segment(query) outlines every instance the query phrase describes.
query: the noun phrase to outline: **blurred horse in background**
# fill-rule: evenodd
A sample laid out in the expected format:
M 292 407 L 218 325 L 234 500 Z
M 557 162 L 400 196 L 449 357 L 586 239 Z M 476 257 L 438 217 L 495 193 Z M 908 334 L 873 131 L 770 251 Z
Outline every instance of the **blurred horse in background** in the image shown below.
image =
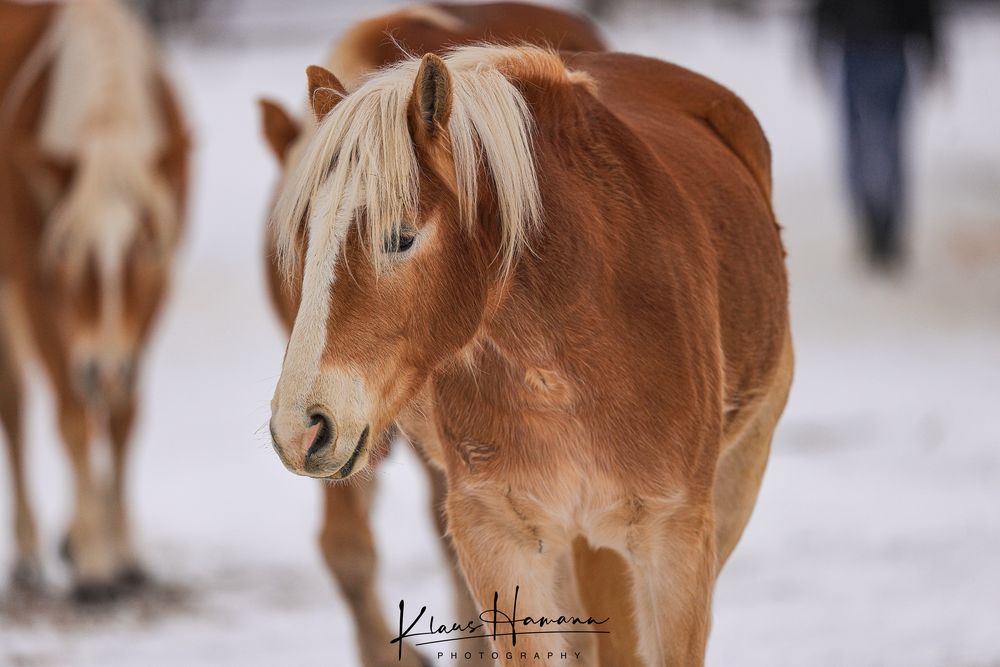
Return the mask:
M 185 121 L 163 71 L 154 41 L 139 20 L 118 0 L 80 0 L 70 3 L 0 3 L 4 38 L 0 43 L 0 389 L 0 415 L 12 469 L 17 550 L 12 579 L 16 588 L 33 589 L 43 585 L 36 525 L 26 489 L 23 456 L 22 362 L 32 350 L 40 357 L 54 391 L 59 430 L 73 467 L 75 510 L 63 544 L 63 553 L 73 568 L 75 597 L 82 601 L 106 600 L 147 580 L 130 537 L 125 481 L 127 454 L 137 409 L 137 380 L 144 347 L 160 310 L 183 221 L 187 182 L 188 136 Z M 106 437 L 110 445 L 110 474 L 99 469 L 90 442 Z
M 395 425 L 447 471 L 447 528 L 472 593 L 480 606 L 535 620 L 501 625 L 492 641 L 503 665 L 560 665 L 587 630 L 564 617 L 610 619 L 610 637 L 632 634 L 635 642 L 619 655 L 598 648 L 601 665 L 693 666 L 703 664 L 715 581 L 749 521 L 791 380 L 793 366 L 783 246 L 771 205 L 770 147 L 753 113 L 730 91 L 683 68 L 640 56 L 485 45 L 414 57 L 377 73 L 349 93 L 330 72 L 314 71 L 310 98 L 319 123 L 278 197 L 273 217 L 280 265 L 302 294 L 272 403 L 271 431 L 279 458 L 291 472 L 338 481 L 366 472 L 382 443 L 374 437 Z M 598 547 L 615 555 L 596 568 L 590 557 Z
M 580 17 L 552 8 L 509 2 L 468 5 L 439 3 L 416 6 L 366 20 L 348 30 L 332 50 L 325 63 L 350 90 L 361 84 L 367 76 L 412 54 L 443 53 L 450 47 L 484 41 L 545 45 L 569 51 L 604 51 L 605 44 L 593 25 Z M 327 564 L 349 604 L 354 618 L 363 665 L 383 664 L 389 655 L 395 664 L 395 653 L 388 641 L 394 636 L 385 623 L 375 581 L 376 553 L 368 516 L 375 480 L 371 476 L 349 485 L 325 485 L 325 514 L 319 542 Z M 263 98 L 261 105 L 263 134 L 285 173 L 293 170 L 316 127 L 316 117 L 310 110 L 297 119 L 275 102 Z M 274 228 L 268 228 L 266 254 L 268 282 L 273 304 L 288 332 L 292 330 L 300 300 L 300 276 L 287 281 L 276 260 Z M 443 544 L 451 560 L 457 608 L 461 618 L 478 616 L 448 540 Z M 443 509 L 445 482 L 443 474 L 423 459 L 432 491 L 432 512 L 441 537 L 446 531 Z M 396 432 L 392 427 L 372 436 L 380 456 L 387 452 Z M 322 68 L 309 68 L 310 91 L 323 91 L 325 76 Z M 403 658 L 404 665 L 419 665 L 419 658 L 407 646 Z

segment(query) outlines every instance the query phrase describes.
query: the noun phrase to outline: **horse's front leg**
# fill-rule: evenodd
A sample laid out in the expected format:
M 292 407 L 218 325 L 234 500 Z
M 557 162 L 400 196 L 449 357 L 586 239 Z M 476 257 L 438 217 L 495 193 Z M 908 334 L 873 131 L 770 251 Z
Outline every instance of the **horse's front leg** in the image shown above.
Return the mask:
M 460 482 L 450 489 L 447 501 L 448 523 L 455 549 L 473 595 L 485 613 L 482 632 L 491 635 L 491 641 L 502 665 L 536 665 L 563 664 L 562 654 L 572 655 L 570 644 L 562 634 L 528 634 L 542 629 L 536 626 L 507 622 L 507 617 L 516 618 L 569 615 L 583 610 L 560 610 L 560 586 L 573 585 L 564 566 L 568 558 L 569 540 L 510 492 L 463 488 Z M 497 624 L 492 624 L 495 595 Z
M 127 590 L 142 587 L 149 579 L 136 554 L 131 535 L 127 498 L 126 480 L 128 455 L 136 412 L 136 404 L 134 396 L 111 409 L 109 416 L 109 434 L 112 456 L 112 473 L 108 512 L 111 546 L 115 556 L 116 577 L 117 583 Z
M 711 503 L 706 501 L 658 511 L 650 509 L 628 528 L 625 554 L 632 570 L 634 604 L 638 634 L 638 649 L 648 665 L 667 667 L 699 667 L 703 665 L 710 622 L 711 597 L 716 576 L 715 534 Z
M 11 575 L 11 581 L 14 587 L 21 590 L 36 590 L 42 587 L 43 580 L 34 515 L 29 500 L 25 473 L 23 444 L 23 387 L 19 364 L 15 354 L 12 338 L 7 330 L 7 322 L 0 321 L 0 425 L 3 431 L 1 438 L 5 439 L 10 466 L 14 506 L 14 520 L 16 547 L 16 558 Z M 7 317 L 0 300 L 0 317 Z M 4 296 L 0 286 L 0 299 Z
M 70 562 L 74 571 L 75 587 L 72 595 L 80 602 L 99 602 L 114 597 L 116 590 L 115 581 L 115 559 L 107 536 L 106 498 L 92 470 L 89 448 L 92 434 L 91 417 L 84 406 L 69 392 L 59 392 L 59 429 L 71 462 L 75 486 L 76 507 L 63 548 L 64 555 Z
M 431 511 L 440 540 L 448 561 L 453 586 L 454 606 L 457 619 L 472 619 L 477 618 L 481 610 L 472 598 L 451 539 L 449 535 L 446 515 L 447 479 L 444 471 L 437 468 L 422 455 L 421 461 L 427 474 L 431 493 Z M 492 659 L 481 662 L 478 657 L 481 652 L 488 653 L 490 648 L 488 640 L 482 639 L 462 642 L 463 652 L 467 651 L 472 653 L 473 659 L 465 662 L 473 664 L 492 664 Z

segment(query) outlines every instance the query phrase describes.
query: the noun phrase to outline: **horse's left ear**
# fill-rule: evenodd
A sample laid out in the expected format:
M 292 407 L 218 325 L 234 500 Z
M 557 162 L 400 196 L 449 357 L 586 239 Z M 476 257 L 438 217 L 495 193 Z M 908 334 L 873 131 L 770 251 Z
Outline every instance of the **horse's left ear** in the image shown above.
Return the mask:
M 301 133 L 301 129 L 297 121 L 278 103 L 266 98 L 260 98 L 258 102 L 261 115 L 261 129 L 268 144 L 279 163 L 284 164 L 289 150 Z
M 347 93 L 345 88 L 333 73 L 319 65 L 310 65 L 306 71 L 308 80 L 309 100 L 316 120 L 321 121 Z
M 409 107 L 411 128 L 416 142 L 430 142 L 436 140 L 447 126 L 452 106 L 452 80 L 446 64 L 439 56 L 429 52 L 423 57 L 415 79 Z

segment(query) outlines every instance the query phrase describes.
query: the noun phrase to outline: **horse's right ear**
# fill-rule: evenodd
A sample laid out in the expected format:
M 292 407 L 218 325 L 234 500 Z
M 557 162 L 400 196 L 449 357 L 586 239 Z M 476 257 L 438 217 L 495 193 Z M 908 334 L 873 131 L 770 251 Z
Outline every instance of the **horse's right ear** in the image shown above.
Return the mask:
M 320 66 L 310 65 L 306 70 L 308 81 L 309 99 L 312 110 L 317 121 L 322 120 L 347 93 L 344 87 L 332 72 Z
M 288 151 L 292 144 L 300 135 L 301 129 L 297 121 L 278 103 L 266 98 L 258 99 L 261 115 L 261 129 L 268 144 L 279 163 L 284 164 Z

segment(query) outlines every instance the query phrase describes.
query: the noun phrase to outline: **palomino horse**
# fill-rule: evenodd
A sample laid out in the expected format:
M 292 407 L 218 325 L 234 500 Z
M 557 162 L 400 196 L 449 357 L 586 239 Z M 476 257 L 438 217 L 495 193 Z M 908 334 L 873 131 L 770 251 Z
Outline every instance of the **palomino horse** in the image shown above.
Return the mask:
M 30 342 L 40 357 L 55 391 L 60 432 L 72 463 L 77 505 L 64 546 L 74 568 L 75 593 L 81 600 L 104 599 L 121 589 L 142 583 L 144 575 L 130 539 L 125 497 L 126 456 L 137 406 L 136 381 L 143 345 L 157 317 L 181 225 L 185 194 L 188 144 L 184 121 L 162 71 L 153 41 L 139 21 L 115 0 L 81 0 L 67 4 L 0 3 L 4 38 L 0 45 L 0 269 L 0 409 L 13 475 L 17 553 L 13 583 L 28 587 L 42 584 L 35 524 L 25 486 L 23 462 L 21 359 Z M 89 444 L 98 430 L 107 432 L 112 463 L 108 482 L 94 468 Z
M 603 42 L 590 23 L 578 17 L 554 9 L 519 3 L 495 3 L 476 5 L 455 5 L 441 4 L 417 6 L 367 20 L 350 29 L 336 44 L 326 64 L 350 87 L 357 87 L 365 75 L 407 57 L 407 53 L 444 52 L 448 47 L 490 39 L 554 45 L 573 51 L 605 50 Z M 351 485 L 325 485 L 325 514 L 320 543 L 324 557 L 350 606 L 354 619 L 363 664 L 376 665 L 396 656 L 389 643 L 391 637 L 376 590 L 375 573 L 375 545 L 367 516 L 375 482 L 370 476 Z M 284 171 L 293 168 L 317 126 L 311 111 L 297 121 L 276 102 L 261 100 L 263 134 Z M 267 279 L 273 303 L 287 330 L 291 331 L 300 298 L 299 283 L 285 281 L 276 260 L 274 233 L 267 233 Z M 432 491 L 432 511 L 441 536 L 445 533 L 443 509 L 445 484 L 443 475 L 431 466 L 426 467 Z M 449 542 L 444 539 L 444 546 L 452 561 L 457 605 L 462 617 L 475 612 Z M 378 438 L 382 450 L 387 449 L 395 431 L 391 428 Z M 406 648 L 402 664 L 419 665 L 418 657 Z M 323 78 L 323 70 L 310 68 L 310 76 Z
M 618 54 L 559 55 L 535 48 L 483 46 L 406 60 L 371 77 L 349 94 L 327 73 L 325 87 L 310 91 L 315 113 L 322 118 L 280 194 L 273 216 L 284 271 L 301 285 L 301 299 L 273 400 L 271 426 L 276 451 L 289 470 L 316 478 L 339 481 L 365 470 L 381 443 L 372 437 L 395 424 L 447 470 L 447 525 L 468 582 L 482 608 L 514 609 L 524 622 L 478 629 L 491 635 L 502 664 L 554 664 L 570 643 L 552 619 L 577 613 L 565 566 L 580 540 L 615 554 L 589 572 L 586 613 L 598 620 L 609 617 L 611 636 L 632 625 L 636 655 L 601 656 L 602 664 L 695 665 L 703 663 L 714 581 L 748 521 L 791 381 L 792 363 L 783 250 L 770 202 L 769 146 L 752 112 L 728 90 L 685 69 L 647 58 Z M 533 633 L 542 614 L 550 619 L 547 633 Z M 631 609 L 634 617 L 617 617 L 607 609 Z

